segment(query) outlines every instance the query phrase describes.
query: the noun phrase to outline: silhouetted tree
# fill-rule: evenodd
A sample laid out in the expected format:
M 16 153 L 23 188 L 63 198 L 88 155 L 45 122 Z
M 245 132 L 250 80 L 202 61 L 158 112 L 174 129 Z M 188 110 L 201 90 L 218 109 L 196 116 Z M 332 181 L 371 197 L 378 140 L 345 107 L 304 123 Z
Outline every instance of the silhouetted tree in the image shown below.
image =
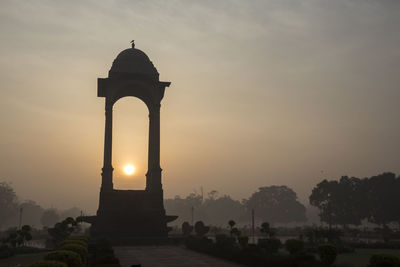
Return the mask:
M 339 181 L 330 181 L 324 180 L 318 184 L 313 190 L 309 198 L 310 204 L 318 208 L 321 221 L 328 223 L 330 227 L 334 224 L 339 224 L 345 226 L 348 224 L 359 225 L 363 219 L 368 219 L 368 221 L 384 226 L 391 222 L 398 222 L 400 226 L 400 193 L 400 178 L 391 173 L 384 173 L 379 175 L 368 178 L 360 179 L 359 178 L 343 176 Z
M 297 199 L 296 193 L 291 189 L 286 186 L 271 186 L 267 187 L 260 187 L 258 191 L 252 194 L 252 196 L 247 200 L 242 201 L 246 207 L 248 212 L 254 209 L 256 216 L 264 221 L 268 221 L 272 223 L 302 222 L 306 221 L 305 208 Z
M 309 198 L 310 204 L 318 208 L 321 221 L 328 223 L 330 229 L 333 224 L 339 224 L 345 226 L 348 224 L 359 225 L 364 216 L 365 216 L 363 206 L 366 206 L 366 201 L 365 192 L 362 192 L 360 186 L 361 180 L 354 177 L 350 178 L 344 175 L 339 181 L 330 181 L 324 180 L 318 184 L 312 191 L 312 193 Z
M 239 202 L 226 195 L 219 197 L 217 191 L 214 190 L 208 193 L 208 198 L 204 199 L 199 195 L 193 193 L 184 198 L 177 196 L 173 199 L 166 199 L 164 203 L 166 211 L 170 214 L 175 214 L 179 216 L 177 221 L 177 223 L 191 220 L 191 214 L 192 206 L 194 209 L 194 216 L 197 220 L 200 218 L 216 225 L 221 225 L 225 224 L 227 218 L 232 218 L 236 220 L 244 217 L 244 206 Z
M 236 224 L 237 223 L 233 220 L 229 220 L 228 223 L 228 224 L 230 228 L 230 233 L 232 237 L 233 232 L 232 231 L 234 227 Z
M 16 214 L 18 209 L 17 198 L 16 194 L 13 189 L 10 185 L 4 182 L 0 182 L 0 227 L 1 227 L 11 218 Z
M 197 221 L 195 224 L 194 228 L 197 235 L 201 237 L 202 237 L 209 232 L 210 227 L 203 225 L 205 224 L 201 221 Z
M 372 177 L 368 179 L 364 179 L 364 188 L 363 188 L 366 192 L 366 196 L 369 213 L 368 220 L 377 224 L 384 226 L 391 222 L 400 222 L 400 212 L 399 214 L 400 206 L 400 178 L 396 178 L 395 174 L 391 173 L 384 173 L 379 175 Z
M 192 227 L 188 222 L 184 222 L 182 225 L 182 232 L 184 236 L 188 236 L 192 233 L 193 229 L 193 225 Z
M 77 225 L 76 221 L 73 218 L 69 217 L 62 221 L 55 224 L 54 227 L 48 229 L 48 232 L 51 237 L 51 246 L 57 246 L 69 236 L 76 229 Z

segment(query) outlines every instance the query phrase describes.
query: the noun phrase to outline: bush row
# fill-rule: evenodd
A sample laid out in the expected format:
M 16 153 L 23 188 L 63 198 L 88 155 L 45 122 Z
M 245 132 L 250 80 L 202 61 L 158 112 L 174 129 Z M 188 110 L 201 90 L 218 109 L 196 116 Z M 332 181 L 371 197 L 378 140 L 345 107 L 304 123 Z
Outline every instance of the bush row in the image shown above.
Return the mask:
M 44 260 L 35 263 L 29 266 L 31 267 L 83 267 L 87 261 L 88 253 L 88 237 L 84 235 L 71 235 L 63 241 L 58 249 L 49 253 L 44 256 Z
M 205 237 L 202 238 L 190 236 L 186 239 L 186 246 L 190 249 L 194 250 L 232 261 L 249 266 L 280 266 L 285 267 L 304 266 L 311 267 L 324 266 L 321 262 L 317 261 L 314 255 L 305 253 L 303 249 L 304 245 L 301 240 L 288 240 L 285 244 L 286 249 L 292 253 L 290 255 L 277 252 L 282 245 L 279 239 L 274 238 L 264 239 L 259 239 L 258 244 L 242 244 L 245 242 L 236 242 L 236 239 L 232 237 L 224 235 L 216 235 L 215 242 Z

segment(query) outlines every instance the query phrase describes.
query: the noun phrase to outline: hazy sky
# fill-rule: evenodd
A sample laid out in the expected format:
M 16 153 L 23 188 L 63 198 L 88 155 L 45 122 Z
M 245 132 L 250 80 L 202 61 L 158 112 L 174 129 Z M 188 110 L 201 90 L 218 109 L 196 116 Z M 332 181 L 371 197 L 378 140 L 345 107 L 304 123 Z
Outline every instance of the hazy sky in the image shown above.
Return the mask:
M 336 179 L 343 175 L 365 177 L 388 171 L 400 173 L 400 104 L 400 0 L 362 0 L 166 1 L 35 1 L 1 0 L 0 5 L 0 122 L 1 128 L 0 151 L 0 180 L 11 182 L 22 199 L 32 199 L 47 207 L 81 207 L 93 213 L 97 208 L 103 152 L 104 128 L 104 99 L 97 97 L 97 77 L 106 77 L 113 60 L 120 51 L 129 47 L 129 41 L 135 38 L 137 47 L 147 53 L 159 72 L 161 80 L 173 82 L 165 94 L 161 110 L 161 163 L 165 196 L 185 195 L 203 186 L 205 192 L 214 189 L 238 199 L 246 198 L 260 186 L 287 185 L 293 188 L 305 204 L 313 186 L 323 178 Z M 123 98 L 114 107 L 114 144 L 113 148 L 114 184 L 118 189 L 143 189 L 147 163 L 148 113 L 144 104 L 133 98 Z M 121 170 L 126 163 L 133 163 L 138 169 L 133 177 L 126 177 Z

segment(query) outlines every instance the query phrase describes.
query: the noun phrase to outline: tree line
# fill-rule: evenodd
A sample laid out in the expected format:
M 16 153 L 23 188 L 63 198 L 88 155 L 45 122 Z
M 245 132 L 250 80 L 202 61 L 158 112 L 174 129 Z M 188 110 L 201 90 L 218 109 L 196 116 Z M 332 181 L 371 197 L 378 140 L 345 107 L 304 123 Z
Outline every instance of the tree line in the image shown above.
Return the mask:
M 72 217 L 74 218 L 80 215 L 81 211 L 79 208 L 75 207 L 65 210 L 58 210 L 54 208 L 46 209 L 42 207 L 33 200 L 29 200 L 21 201 L 14 190 L 11 185 L 5 182 L 0 182 L 0 228 L 13 227 L 19 225 L 28 225 L 40 228 L 43 226 L 49 227 L 62 220 L 68 217 Z
M 309 198 L 310 204 L 318 208 L 321 221 L 326 223 L 331 227 L 334 225 L 340 225 L 344 227 L 351 225 L 360 225 L 364 220 L 385 227 L 390 223 L 396 223 L 400 225 L 400 176 L 397 176 L 393 173 L 387 172 L 372 177 L 362 178 L 344 176 L 337 180 L 333 180 L 329 181 L 325 179 L 315 186 Z
M 202 194 L 192 193 L 185 198 L 178 196 L 174 198 L 165 200 L 165 208 L 168 214 L 180 216 L 174 223 L 180 225 L 185 221 L 200 220 L 204 221 L 212 225 L 225 225 L 228 217 L 240 223 L 248 224 L 251 218 L 251 212 L 254 211 L 255 221 L 267 221 L 271 223 L 306 222 L 306 208 L 298 201 L 296 193 L 290 188 L 286 186 L 267 186 L 261 187 L 248 198 L 241 201 L 235 200 L 228 195 L 219 196 L 218 192 L 214 190 L 209 192 L 205 198 Z
M 327 223 L 331 227 L 335 225 L 346 227 L 350 225 L 358 226 L 365 222 L 370 222 L 386 228 L 388 224 L 396 223 L 400 226 L 400 176 L 387 172 L 372 177 L 362 178 L 344 176 L 337 180 L 323 180 L 314 187 L 309 198 L 310 204 L 318 209 L 321 222 Z M 249 197 L 240 201 L 233 199 L 228 195 L 221 195 L 215 190 L 209 192 L 205 195 L 196 193 L 192 193 L 185 197 L 175 196 L 175 198 L 165 199 L 164 203 L 167 214 L 180 216 L 173 224 L 180 225 L 185 221 L 190 222 L 201 220 L 210 225 L 220 226 L 225 225 L 228 218 L 242 224 L 248 225 L 251 220 L 251 214 L 253 210 L 256 222 L 268 222 L 272 224 L 297 222 L 302 223 L 307 222 L 305 206 L 298 201 L 296 192 L 286 186 L 265 186 L 260 188 Z M 68 217 L 76 217 L 80 215 L 80 209 L 75 207 L 67 210 L 45 209 L 32 200 L 20 201 L 12 187 L 4 182 L 0 182 L 0 228 L 19 225 L 19 215 L 22 210 L 22 223 L 36 227 L 49 226 Z

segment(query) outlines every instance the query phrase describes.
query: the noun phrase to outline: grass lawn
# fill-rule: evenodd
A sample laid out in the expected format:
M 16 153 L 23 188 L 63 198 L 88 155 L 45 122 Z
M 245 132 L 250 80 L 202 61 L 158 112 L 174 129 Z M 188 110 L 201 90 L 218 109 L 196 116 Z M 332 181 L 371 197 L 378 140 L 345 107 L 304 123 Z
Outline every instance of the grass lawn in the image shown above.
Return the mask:
M 335 263 L 335 266 L 340 267 L 366 267 L 369 262 L 369 258 L 374 254 L 381 253 L 391 254 L 400 258 L 400 250 L 390 249 L 356 249 L 355 253 L 347 253 L 338 255 L 338 257 Z
M 0 259 L 0 267 L 24 267 L 28 266 L 36 261 L 43 259 L 43 256 L 48 252 L 42 252 L 40 253 L 32 253 L 15 255 L 9 258 L 5 259 Z

